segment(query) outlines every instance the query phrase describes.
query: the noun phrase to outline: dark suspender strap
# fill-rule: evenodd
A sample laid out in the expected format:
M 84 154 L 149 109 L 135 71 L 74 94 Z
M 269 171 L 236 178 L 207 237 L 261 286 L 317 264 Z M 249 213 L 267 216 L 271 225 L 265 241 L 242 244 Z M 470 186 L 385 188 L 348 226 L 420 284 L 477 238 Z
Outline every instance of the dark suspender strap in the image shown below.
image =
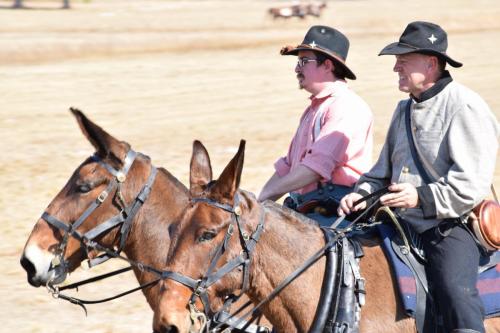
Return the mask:
M 415 144 L 412 133 L 411 124 L 411 106 L 412 102 L 411 97 L 408 101 L 405 111 L 405 120 L 406 130 L 410 151 L 415 164 L 420 175 L 426 184 L 432 183 L 432 179 L 424 168 L 420 158 L 416 150 Z

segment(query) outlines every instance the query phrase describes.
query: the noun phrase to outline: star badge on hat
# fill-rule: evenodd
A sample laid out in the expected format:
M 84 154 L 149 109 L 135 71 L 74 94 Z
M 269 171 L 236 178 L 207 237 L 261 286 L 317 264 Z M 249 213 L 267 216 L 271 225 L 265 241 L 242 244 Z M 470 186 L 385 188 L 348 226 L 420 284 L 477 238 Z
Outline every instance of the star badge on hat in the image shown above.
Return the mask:
M 435 34 L 431 34 L 431 35 L 428 39 L 433 45 L 434 43 L 437 39 L 434 35 Z
M 312 43 L 308 44 L 313 48 L 315 48 L 317 45 L 314 40 L 313 42 L 312 40 Z

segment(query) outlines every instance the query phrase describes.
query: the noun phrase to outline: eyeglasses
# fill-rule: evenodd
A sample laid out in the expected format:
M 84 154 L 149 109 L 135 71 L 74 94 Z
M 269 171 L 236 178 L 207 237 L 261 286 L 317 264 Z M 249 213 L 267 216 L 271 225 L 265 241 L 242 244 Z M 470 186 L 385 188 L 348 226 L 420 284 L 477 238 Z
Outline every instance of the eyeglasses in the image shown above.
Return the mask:
M 305 57 L 301 57 L 303 58 L 298 58 L 297 65 L 300 68 L 306 65 L 307 63 L 311 62 L 315 62 L 319 61 L 317 59 L 313 59 Z

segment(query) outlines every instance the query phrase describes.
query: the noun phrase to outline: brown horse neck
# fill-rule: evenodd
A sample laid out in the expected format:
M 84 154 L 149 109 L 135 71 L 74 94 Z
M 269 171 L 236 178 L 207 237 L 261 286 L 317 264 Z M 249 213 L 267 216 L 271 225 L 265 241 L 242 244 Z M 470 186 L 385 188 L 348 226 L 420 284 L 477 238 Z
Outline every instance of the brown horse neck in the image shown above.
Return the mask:
M 274 203 L 266 202 L 254 210 L 264 210 L 265 214 L 264 232 L 263 232 L 252 257 L 251 271 L 251 288 L 247 293 L 255 304 L 260 302 L 272 292 L 275 287 L 325 244 L 324 236 L 316 223 Z M 307 332 L 312 323 L 320 295 L 326 259 L 322 258 L 277 295 L 274 300 L 263 306 L 262 311 L 266 317 L 270 319 L 276 329 L 280 332 Z M 252 220 L 248 222 L 254 229 L 256 225 L 255 216 L 258 214 L 252 213 Z
M 130 260 L 150 266 L 157 269 L 161 269 L 164 265 L 167 256 L 170 243 L 170 235 L 169 230 L 179 220 L 179 216 L 186 206 L 188 202 L 188 191 L 186 187 L 167 171 L 163 168 L 159 168 L 150 195 L 141 208 L 132 224 L 132 228 L 130 234 L 123 251 Z M 147 283 L 157 278 L 157 275 L 150 273 L 145 273 L 134 266 L 134 272 L 140 284 Z M 157 296 L 159 292 L 156 286 L 143 291 L 151 307 L 154 309 L 157 303 Z

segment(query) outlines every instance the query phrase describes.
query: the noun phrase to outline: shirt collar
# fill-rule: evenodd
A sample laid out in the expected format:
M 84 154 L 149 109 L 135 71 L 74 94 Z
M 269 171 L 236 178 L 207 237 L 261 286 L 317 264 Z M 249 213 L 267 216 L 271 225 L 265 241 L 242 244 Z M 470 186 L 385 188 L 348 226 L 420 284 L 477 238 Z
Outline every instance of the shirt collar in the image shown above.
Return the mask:
M 443 90 L 449 83 L 453 81 L 453 80 L 449 72 L 450 71 L 444 71 L 441 77 L 436 82 L 432 87 L 423 92 L 420 96 L 420 98 L 417 98 L 412 95 L 410 96 L 418 103 L 420 103 L 425 101 L 435 96 Z
M 329 97 L 332 96 L 341 89 L 345 89 L 348 88 L 347 83 L 347 82 L 339 80 L 335 81 L 327 84 L 325 88 L 316 95 L 315 96 L 311 95 L 310 98 L 312 102 L 319 100 L 321 100 Z

